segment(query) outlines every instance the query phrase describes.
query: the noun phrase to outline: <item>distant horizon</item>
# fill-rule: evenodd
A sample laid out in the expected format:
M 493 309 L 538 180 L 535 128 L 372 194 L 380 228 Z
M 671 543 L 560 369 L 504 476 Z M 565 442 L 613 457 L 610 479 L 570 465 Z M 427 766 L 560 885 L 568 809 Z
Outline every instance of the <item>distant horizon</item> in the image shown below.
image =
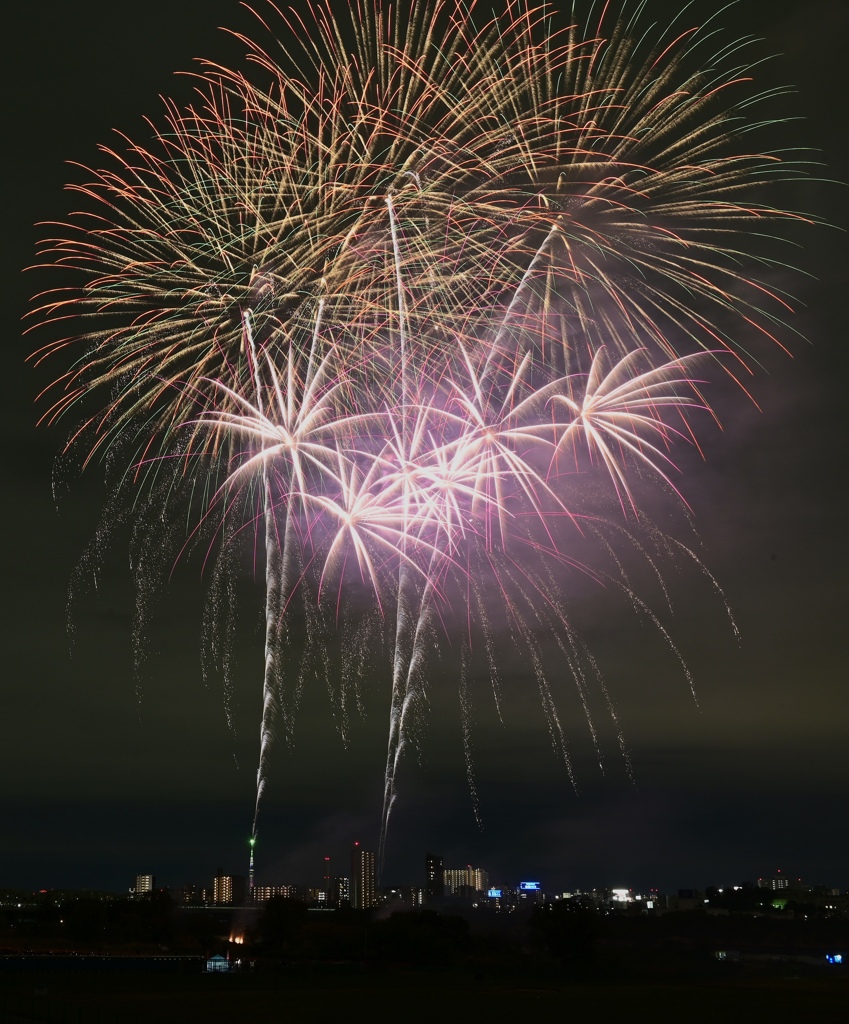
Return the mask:
M 674 874 L 669 869 L 646 874 L 644 867 L 638 872 L 642 878 L 652 877 L 656 880 L 649 885 L 620 870 L 616 873 L 600 871 L 594 879 L 583 873 L 580 879 L 563 866 L 555 867 L 546 875 L 539 872 L 517 870 L 507 877 L 488 866 L 486 855 L 468 860 L 443 858 L 443 870 L 456 870 L 470 866 L 487 872 L 490 887 L 517 888 L 523 881 L 538 881 L 544 893 L 553 895 L 571 891 L 589 892 L 600 889 L 627 889 L 641 893 L 656 891 L 666 895 L 689 889 L 704 891 L 707 887 L 758 886 L 759 880 L 784 878 L 792 890 L 794 882 L 812 888 L 821 887 L 849 892 L 849 880 L 845 875 L 838 878 L 822 877 L 805 870 L 761 869 L 760 873 L 744 872 L 729 878 L 729 872 L 677 869 Z M 170 871 L 145 862 L 128 871 L 126 885 L 116 882 L 118 868 L 114 869 L 99 882 L 91 875 L 84 881 L 33 885 L 0 879 L 0 888 L 25 892 L 76 891 L 94 891 L 115 895 L 131 894 L 137 875 L 153 874 L 155 890 L 179 890 L 185 886 L 211 889 L 213 879 L 218 875 L 248 878 L 248 853 L 241 868 L 225 862 L 205 873 L 201 870 Z M 277 886 L 321 890 L 323 879 L 317 872 L 313 878 L 305 864 L 287 875 L 262 871 L 261 860 L 255 882 L 256 887 Z M 425 887 L 425 858 L 427 853 L 439 854 L 437 850 L 422 848 L 418 875 L 395 873 L 387 880 L 376 882 L 379 889 Z M 330 880 L 350 877 L 350 850 L 348 857 L 330 852 Z

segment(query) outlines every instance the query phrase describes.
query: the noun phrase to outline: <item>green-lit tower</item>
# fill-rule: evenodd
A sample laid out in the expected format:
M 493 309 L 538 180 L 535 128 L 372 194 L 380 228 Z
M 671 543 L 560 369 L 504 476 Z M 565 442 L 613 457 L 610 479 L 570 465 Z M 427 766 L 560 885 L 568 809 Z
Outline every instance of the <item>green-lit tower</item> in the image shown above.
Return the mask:
M 251 904 L 254 900 L 254 853 L 256 841 L 256 836 L 254 835 L 248 840 L 250 853 L 249 860 L 249 868 L 248 897 Z

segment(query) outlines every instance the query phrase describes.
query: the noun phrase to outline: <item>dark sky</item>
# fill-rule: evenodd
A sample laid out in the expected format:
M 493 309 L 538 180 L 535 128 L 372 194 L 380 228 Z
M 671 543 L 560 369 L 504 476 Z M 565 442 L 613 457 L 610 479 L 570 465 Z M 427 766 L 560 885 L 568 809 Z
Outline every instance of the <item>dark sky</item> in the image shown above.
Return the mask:
M 447 864 L 478 863 L 504 884 L 535 876 L 547 887 L 581 885 L 684 886 L 738 882 L 781 869 L 811 881 L 849 887 L 846 475 L 846 246 L 843 234 L 825 229 L 804 234 L 796 263 L 808 273 L 781 280 L 800 300 L 792 326 L 809 339 L 791 341 L 792 356 L 767 350 L 752 389 L 760 408 L 720 390 L 722 428 L 704 431 L 705 462 L 686 454 L 683 489 L 695 513 L 702 559 L 725 590 L 741 630 L 739 644 L 708 581 L 693 568 L 672 575 L 675 616 L 664 619 L 692 672 L 701 705 L 697 709 L 676 660 L 654 632 L 600 587 L 574 584 L 575 616 L 615 699 L 636 776 L 629 782 L 609 727 L 601 737 L 608 772 L 598 773 L 578 708 L 564 698 L 579 795 L 551 751 L 527 664 L 505 649 L 508 724 L 499 727 L 481 700 L 474 737 L 483 830 L 475 825 L 463 767 L 457 690 L 449 669 L 435 670 L 423 762 L 404 761 L 385 880 L 420 882 L 426 849 L 444 854 Z M 20 317 L 32 285 L 20 269 L 32 260 L 37 221 L 63 217 L 73 200 L 61 188 L 72 173 L 62 161 L 91 163 L 114 127 L 142 138 L 144 115 L 159 116 L 159 93 L 186 97 L 187 81 L 172 77 L 200 55 L 237 63 L 241 49 L 216 26 L 249 27 L 252 19 L 234 1 L 149 0 L 143 5 L 35 0 L 6 15 L 3 312 L 9 375 L 3 407 L 5 461 L 2 707 L 0 714 L 0 886 L 124 888 L 137 872 L 154 871 L 164 883 L 205 882 L 217 867 L 242 871 L 252 811 L 262 652 L 259 590 L 243 579 L 234 735 L 228 732 L 221 693 L 202 685 L 199 654 L 202 585 L 196 564 L 181 565 L 158 605 L 141 705 L 133 683 L 130 632 L 132 597 L 127 551 L 119 546 L 106 558 L 101 588 L 78 603 L 73 657 L 64 627 L 67 585 L 76 561 L 93 532 L 104 493 L 95 469 L 73 483 L 57 511 L 51 493 L 51 468 L 63 431 L 36 428 L 35 395 L 51 376 L 23 363 L 32 343 L 21 337 Z M 343 751 L 321 687 L 306 694 L 293 753 L 278 750 L 262 821 L 259 863 L 263 881 L 318 884 L 325 853 L 342 871 L 351 840 L 376 843 L 384 757 L 386 678 L 365 680 L 366 719 L 354 723 L 349 750 Z M 723 17 L 735 34 L 763 36 L 762 53 L 781 55 L 763 67 L 763 86 L 792 83 L 799 91 L 775 109 L 805 120 L 787 127 L 787 143 L 817 147 L 829 177 L 846 179 L 845 129 L 847 8 L 841 0 L 744 0 Z M 796 205 L 846 227 L 846 188 L 814 182 L 799 187 Z M 670 5 L 657 3 L 658 20 L 666 20 Z

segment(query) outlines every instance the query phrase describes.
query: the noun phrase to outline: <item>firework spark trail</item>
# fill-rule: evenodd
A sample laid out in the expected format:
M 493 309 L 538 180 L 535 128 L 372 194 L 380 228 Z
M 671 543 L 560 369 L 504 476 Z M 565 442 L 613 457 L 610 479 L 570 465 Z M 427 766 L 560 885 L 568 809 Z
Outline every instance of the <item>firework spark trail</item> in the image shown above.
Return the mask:
M 553 612 L 557 619 L 556 627 L 550 631 L 563 656 L 573 682 L 579 696 L 585 720 L 588 726 L 600 770 L 604 773 L 604 763 L 597 730 L 590 706 L 588 681 L 582 665 L 578 641 L 565 609 L 558 597 L 559 587 L 549 566 L 543 565 L 542 569 L 547 585 L 547 592 L 552 595 Z M 609 706 L 610 702 L 602 681 L 602 688 Z
M 66 605 L 66 628 L 69 639 L 69 654 L 73 653 L 73 641 L 76 634 L 75 611 L 82 595 L 90 586 L 96 591 L 99 585 L 98 574 L 103 564 L 105 550 L 110 546 L 111 536 L 128 518 L 129 512 L 125 505 L 118 505 L 114 498 L 107 503 L 93 537 L 86 545 L 72 573 L 68 588 L 68 599 Z
M 502 712 L 501 679 L 496 657 L 493 631 L 488 612 L 478 580 L 470 574 L 470 580 L 479 622 L 480 622 L 483 634 L 485 651 L 488 664 L 491 689 L 497 715 L 500 723 L 505 724 Z
M 143 690 L 143 668 L 149 657 L 149 624 L 152 618 L 154 603 L 160 592 L 161 582 L 172 562 L 174 525 L 168 522 L 162 523 L 160 510 L 150 504 L 138 511 L 133 520 L 130 553 L 130 566 L 136 585 L 136 599 L 133 617 L 131 638 L 137 701 L 140 708 Z M 228 728 L 232 729 L 232 718 L 228 695 L 225 690 L 225 712 Z M 149 538 L 154 531 L 159 531 L 159 544 L 149 544 Z
M 379 601 L 382 574 L 367 542 L 378 542 L 397 563 L 393 669 L 381 836 L 382 853 L 396 791 L 396 776 L 406 742 L 408 718 L 416 697 L 413 679 L 420 670 L 421 639 L 438 602 L 444 599 L 444 580 L 467 575 L 456 555 L 472 539 L 491 552 L 513 536 L 533 551 L 540 547 L 528 531 L 529 523 L 538 522 L 548 542 L 539 550 L 572 561 L 558 546 L 546 521 L 548 504 L 558 519 L 575 522 L 557 494 L 550 469 L 559 454 L 586 436 L 587 407 L 591 400 L 603 401 L 604 414 L 595 412 L 590 450 L 607 444 L 606 433 L 619 439 L 627 428 L 628 448 L 654 469 L 659 449 L 643 440 L 644 435 L 673 436 L 660 416 L 669 409 L 679 413 L 695 405 L 684 391 L 681 360 L 637 374 L 633 357 L 612 368 L 617 384 L 599 398 L 600 381 L 591 379 L 580 402 L 564 401 L 573 418 L 537 420 L 535 416 L 556 398 L 580 394 L 575 377 L 554 379 L 536 391 L 526 382 L 527 360 L 504 366 L 489 358 L 488 382 L 482 382 L 461 345 L 458 366 L 438 384 L 428 405 L 405 402 L 397 418 L 388 406 L 381 413 L 340 415 L 320 400 L 298 406 L 300 421 L 307 425 L 300 442 L 309 459 L 295 453 L 289 423 L 295 386 L 291 371 L 286 395 L 275 385 L 279 400 L 263 411 L 228 393 L 229 402 L 242 406 L 244 413 L 210 411 L 203 416 L 216 431 L 227 424 L 255 445 L 227 479 L 226 489 L 240 485 L 258 471 L 268 495 L 270 465 L 295 459 L 287 473 L 298 480 L 297 500 L 335 523 L 321 558 L 321 587 L 328 585 L 328 573 L 344 572 L 344 549 L 350 544 Z M 562 726 L 538 646 L 522 611 L 507 597 L 513 621 L 530 658 L 554 745 L 575 780 Z M 498 574 L 502 592 L 516 591 L 543 629 L 551 630 L 552 620 L 535 607 L 530 588 L 556 610 L 555 592 L 527 571 L 506 566 Z M 279 708 L 270 698 L 280 685 L 269 675 L 264 714 L 258 794 L 262 797 L 273 716 Z M 317 649 L 322 631 L 313 606 L 305 602 L 308 645 Z M 281 576 L 272 548 L 266 562 L 274 564 L 267 586 L 272 602 Z M 308 528 L 311 546 L 323 545 L 319 526 Z M 555 629 L 571 630 L 566 619 L 557 611 Z M 524 505 L 522 529 L 517 533 L 516 511 Z M 322 395 L 336 395 L 338 388 L 333 384 Z M 625 478 L 618 466 L 613 485 Z M 276 383 L 278 373 L 269 365 L 268 373 Z M 355 430 L 357 447 L 348 449 Z M 580 693 L 582 679 L 572 672 Z
M 515 604 L 512 609 L 514 621 L 528 651 L 540 694 L 541 704 L 545 715 L 554 752 L 564 764 L 572 787 L 577 793 L 577 783 L 563 727 L 544 667 L 544 661 L 536 638 L 527 620 Z M 540 608 L 532 593 L 528 589 L 528 581 L 545 597 L 549 607 L 554 607 L 554 596 L 546 592 L 543 581 L 531 578 L 529 573 L 524 572 L 521 579 L 515 568 L 507 564 L 503 570 L 518 594 L 522 597 L 530 612 L 541 626 L 549 627 L 550 623 L 547 615 Z
M 643 544 L 635 537 L 634 533 L 619 523 L 606 522 L 604 526 L 626 539 L 629 544 L 642 555 L 649 566 L 662 591 L 667 608 L 672 611 L 672 603 L 666 582 L 655 560 L 648 555 Z M 611 542 L 607 538 L 604 531 L 599 524 L 591 522 L 585 524 L 585 528 L 598 540 L 613 562 L 616 567 L 619 579 L 626 589 L 631 589 L 630 576 Z M 641 521 L 641 525 L 645 526 L 645 516 Z
M 285 508 L 284 543 L 281 549 L 272 483 L 272 474 L 267 460 L 263 460 L 261 489 L 265 550 L 265 648 L 259 752 L 256 776 L 256 795 L 251 837 L 256 840 L 260 804 L 266 785 L 268 759 L 275 721 L 279 711 L 277 695 L 280 687 L 279 655 L 280 649 L 279 635 L 283 616 L 288 552 L 285 541 L 289 538 L 289 526 L 288 501 Z M 249 347 L 258 415 L 263 416 L 262 389 L 259 377 L 259 364 L 249 312 L 243 315 L 244 331 Z
M 372 607 L 364 613 L 353 602 L 349 602 L 345 610 L 340 635 L 341 670 L 340 675 L 340 735 L 345 749 L 349 745 L 350 709 L 352 698 L 355 709 L 361 718 L 365 717 L 362 682 L 367 678 L 367 668 L 371 654 L 382 646 L 384 624 L 378 610 Z
M 596 661 L 592 654 L 582 643 L 581 648 L 593 671 L 607 706 L 607 710 L 616 732 L 619 749 L 628 775 L 632 783 L 635 783 L 635 776 L 632 763 L 615 705 Z
M 423 455 L 428 489 L 436 485 L 437 504 L 417 497 L 416 506 L 428 508 L 435 517 L 449 549 L 458 543 L 457 526 L 467 518 L 459 510 L 458 499 L 471 497 L 470 513 L 479 518 L 484 513 L 483 533 L 491 537 L 490 512 L 493 508 L 500 521 L 501 539 L 505 536 L 504 516 L 506 512 L 501 478 L 509 471 L 521 480 L 524 494 L 532 493 L 532 480 L 546 489 L 541 477 L 507 445 L 521 434 L 512 427 L 504 428 L 505 408 L 512 412 L 513 398 L 528 361 L 523 360 L 507 388 L 503 401 L 497 407 L 495 417 L 490 416 L 484 387 L 461 344 L 463 356 L 460 366 L 471 375 L 472 388 L 461 387 L 453 377 L 449 383 L 449 399 L 460 406 L 464 415 L 443 412 L 444 426 L 460 428 L 460 436 L 437 445 Z M 405 472 L 403 486 L 404 535 L 398 577 L 395 650 L 379 856 L 382 862 L 389 821 L 395 797 L 395 779 L 405 744 L 406 718 L 412 697 L 411 686 L 417 641 L 431 611 L 433 560 L 426 576 L 427 580 L 418 603 L 418 615 L 412 614 L 408 562 L 406 557 L 407 519 L 413 497 L 410 492 L 412 481 L 405 464 L 415 457 L 420 467 L 423 454 L 410 446 L 407 430 L 406 374 L 402 361 L 402 440 L 399 460 Z M 467 775 L 471 778 L 468 716 L 464 711 L 464 746 L 467 762 Z M 426 434 L 420 427 L 434 417 L 428 407 L 412 433 L 418 443 Z M 467 654 L 463 654 L 463 673 L 467 672 Z M 437 425 L 435 421 L 426 436 L 430 439 Z M 436 467 L 427 470 L 435 454 Z M 538 497 L 533 493 L 533 499 L 538 508 Z M 537 440 L 531 434 L 524 439 Z
M 661 368 L 653 368 L 647 373 L 634 378 L 627 375 L 633 372 L 634 361 L 632 357 L 621 361 L 606 378 L 601 379 L 598 372 L 591 376 L 581 406 L 570 399 L 567 403 L 576 415 L 571 424 L 559 426 L 567 440 L 580 436 L 574 433 L 574 424 L 590 418 L 586 408 L 595 400 L 606 410 L 603 415 L 596 415 L 592 441 L 595 446 L 605 445 L 604 434 L 609 425 L 614 437 L 622 435 L 621 417 L 627 417 L 628 447 L 634 450 L 634 441 L 642 442 L 642 436 L 634 431 L 653 432 L 667 438 L 667 426 L 658 417 L 660 410 L 667 406 L 679 410 L 694 405 L 689 396 L 674 390 L 684 383 L 693 383 L 681 377 L 682 366 L 677 362 Z M 522 614 L 512 605 L 512 615 L 532 662 L 555 749 L 562 758 L 574 784 L 574 778 L 561 723 L 542 664 L 541 656 Z M 394 683 L 389 752 L 386 771 L 384 812 L 380 846 L 382 850 L 395 793 L 395 777 L 404 743 L 404 705 L 398 692 L 397 675 Z M 553 631 L 569 665 L 585 711 L 594 743 L 598 750 L 598 739 L 588 706 L 583 677 L 573 665 L 567 649 L 560 638 L 559 631 L 564 629 L 574 649 L 573 632 L 555 597 L 556 587 L 551 580 L 550 590 L 538 578 L 533 585 L 544 594 L 559 619 Z M 552 622 L 536 607 L 525 585 L 508 569 L 512 587 L 520 593 L 546 632 L 552 632 Z M 491 452 L 480 447 L 457 445 L 456 450 L 465 454 L 471 449 L 479 459 L 481 451 L 486 451 L 483 457 L 489 464 Z M 528 466 L 521 474 L 516 473 L 515 455 L 511 460 L 511 469 L 518 478 L 534 479 L 535 475 Z M 466 416 L 466 422 L 472 424 L 472 430 L 480 430 L 481 418 Z M 655 464 L 645 451 L 639 450 L 642 460 L 655 469 Z M 516 377 L 512 377 L 507 392 L 509 398 L 515 391 Z M 503 439 L 490 446 L 502 455 Z M 536 437 L 532 427 L 522 433 L 526 439 Z M 615 485 L 624 480 L 624 476 L 611 474 Z M 617 724 L 617 733 L 621 747 L 624 742 Z M 655 447 L 648 445 L 653 456 L 659 454 Z M 484 529 L 482 534 L 491 539 L 492 532 Z M 605 699 L 611 708 L 609 694 L 605 689 Z M 635 547 L 645 555 L 640 545 L 634 540 Z M 685 665 L 681 661 L 688 679 L 692 683 Z M 473 390 L 480 396 L 481 388 L 477 387 Z M 646 614 L 652 614 L 646 607 L 642 606 Z M 489 429 L 484 416 L 483 427 Z M 606 465 L 610 469 L 609 452 Z M 662 630 L 667 641 L 671 643 L 667 634 Z M 504 500 L 501 493 L 496 500 Z M 536 502 L 536 512 L 541 510 Z M 656 569 L 652 560 L 647 560 Z
M 550 590 L 554 596 L 553 605 L 561 628 L 553 631 L 555 641 L 569 664 L 573 680 L 578 691 L 585 717 L 599 762 L 600 771 L 605 772 L 598 738 L 588 701 L 588 681 L 583 670 L 583 661 L 588 663 L 604 700 L 607 712 L 615 731 L 620 752 L 629 778 L 634 781 L 632 765 L 614 703 L 602 674 L 594 657 L 572 627 L 567 612 L 559 598 L 557 585 L 549 566 L 544 567 Z M 614 550 L 608 547 L 609 552 L 619 566 Z
M 288 564 L 286 542 L 289 538 L 289 519 L 287 515 L 284 526 L 284 541 L 281 546 L 277 533 L 278 527 L 267 469 L 263 470 L 263 495 L 265 507 L 266 576 L 265 623 L 265 663 L 264 667 L 262 709 L 254 818 L 251 835 L 256 838 L 259 807 L 266 785 L 269 753 L 273 737 L 274 724 L 279 714 L 278 695 L 280 684 L 280 631 L 282 624 L 287 577 L 284 567 Z
M 386 764 L 384 772 L 384 794 L 379 841 L 379 862 L 381 869 L 384 863 L 390 816 L 396 797 L 396 778 L 411 729 L 412 722 L 420 711 L 424 700 L 426 649 L 426 642 L 433 629 L 434 602 L 436 589 L 434 579 L 426 579 L 419 591 L 407 585 L 402 593 L 400 585 L 397 600 L 396 638 L 392 669 L 392 687 Z M 418 612 L 413 626 L 413 616 L 407 602 L 411 594 L 417 599 Z
M 215 559 L 203 612 L 201 652 L 201 664 L 204 686 L 209 687 L 214 676 L 220 674 L 225 693 L 232 694 L 234 690 L 233 674 L 234 668 L 233 646 L 236 620 L 237 602 L 235 579 L 236 567 L 234 558 L 235 538 L 235 526 L 230 517 L 225 517 L 221 545 Z
M 565 736 L 556 704 L 553 700 L 549 683 L 544 668 L 543 660 L 537 642 L 518 611 L 513 612 L 524 646 L 528 651 L 539 691 L 541 704 L 548 727 L 552 748 L 555 755 L 563 762 L 570 782 L 575 792 L 578 792 L 574 771 Z
M 472 742 L 472 700 L 469 692 L 470 682 L 469 678 L 471 653 L 466 636 L 461 643 L 461 660 L 458 685 L 463 748 L 466 776 L 475 820 L 480 828 L 483 824 L 475 777 Z
M 661 635 L 669 648 L 678 660 L 689 687 L 694 702 L 698 709 L 699 703 L 694 680 L 687 664 L 671 637 L 654 612 L 632 591 L 624 588 L 632 602 L 653 624 L 655 628 Z
M 393 659 L 386 769 L 379 846 L 379 864 L 382 871 L 388 821 L 395 798 L 395 775 L 404 744 L 403 716 L 406 698 L 402 681 L 409 683 L 413 651 L 412 621 L 416 618 L 421 621 L 421 612 L 414 618 L 410 605 L 413 598 L 407 554 L 408 521 L 410 509 L 409 476 L 407 470 L 411 457 L 409 442 L 408 407 L 414 395 L 410 392 L 407 344 L 406 309 L 397 224 L 391 193 L 385 198 L 388 212 L 396 283 L 398 328 L 397 332 L 400 360 L 400 418 L 401 441 L 399 457 L 399 468 L 403 475 L 402 505 L 403 515 L 401 554 L 399 561 L 396 606 L 395 650 Z
M 405 744 L 404 716 L 407 706 L 407 688 L 404 684 L 409 680 L 409 670 L 413 655 L 409 647 L 414 620 L 409 604 L 410 598 L 406 567 L 400 566 L 396 604 L 396 628 L 395 633 L 386 764 L 384 775 L 384 789 L 379 846 L 379 859 L 382 867 L 389 817 L 396 797 L 395 777 Z
M 537 632 L 554 633 L 589 721 L 587 659 L 604 695 L 630 773 L 619 721 L 597 665 L 571 629 L 553 567 L 610 582 L 658 629 L 692 679 L 666 629 L 632 587 L 609 530 L 648 563 L 669 599 L 657 559 L 679 552 L 694 560 L 728 607 L 719 586 L 689 548 L 658 532 L 639 509 L 632 481 L 644 475 L 675 495 L 673 447 L 696 439 L 689 418 L 706 407 L 695 372 L 724 352 L 723 369 L 737 381 L 748 371 L 750 337 L 776 342 L 775 326 L 790 308 L 783 295 L 743 267 L 774 267 L 774 227 L 801 217 L 763 202 L 763 187 L 798 173 L 792 161 L 749 146 L 751 95 L 742 43 L 716 47 L 713 25 L 690 31 L 643 29 L 641 4 L 624 8 L 615 24 L 606 5 L 596 25 L 553 30 L 551 9 L 507 0 L 500 15 L 419 0 L 403 10 L 358 1 L 345 13 L 320 2 L 303 15 L 269 6 L 262 30 L 284 29 L 270 46 L 239 35 L 265 86 L 208 61 L 197 77 L 199 99 L 185 110 L 166 100 L 164 125 L 144 147 L 125 138 L 75 191 L 87 206 L 40 247 L 43 264 L 74 270 L 80 283 L 38 297 L 35 319 L 61 330 L 33 358 L 79 353 L 49 390 L 48 421 L 80 412 L 64 452 L 103 460 L 119 482 L 71 587 L 98 570 L 103 547 L 137 507 L 136 551 L 146 524 L 187 522 L 187 544 L 208 544 L 214 597 L 205 618 L 210 663 L 220 664 L 229 694 L 233 589 L 225 574 L 246 535 L 264 540 L 265 622 L 263 692 L 254 836 L 277 722 L 290 746 L 297 707 L 309 673 L 325 676 L 344 739 L 347 733 L 347 653 L 338 692 L 331 683 L 327 643 L 331 594 L 344 635 L 350 581 L 371 590 L 377 615 L 393 624 L 389 727 L 380 846 L 383 857 L 400 759 L 425 697 L 425 655 L 432 633 L 465 617 L 460 673 L 464 756 L 470 772 L 472 632 L 480 628 L 498 715 L 503 712 L 487 586 L 491 584 L 530 662 L 554 747 L 573 772 Z M 581 479 L 605 472 L 627 527 L 579 512 Z M 589 570 L 575 555 L 574 539 L 595 540 L 612 559 L 619 576 Z M 134 643 L 140 650 L 159 554 L 141 571 Z M 295 664 L 286 622 L 297 599 L 305 619 L 305 648 Z M 224 615 L 227 636 L 209 641 Z
M 273 365 L 268 363 L 270 406 L 266 410 L 263 395 L 265 387 L 259 373 L 260 361 L 254 343 L 250 315 L 244 317 L 245 335 L 251 357 L 255 394 L 254 405 L 220 384 L 217 390 L 225 393 L 235 411 L 210 409 L 192 426 L 206 425 L 216 434 L 224 424 L 229 430 L 252 433 L 262 439 L 257 453 L 248 460 L 247 466 L 260 465 L 263 532 L 265 540 L 265 664 L 255 811 L 252 834 L 255 838 L 259 809 L 266 786 L 269 756 L 277 717 L 285 711 L 288 738 L 303 679 L 303 666 L 299 673 L 299 684 L 283 705 L 284 683 L 280 666 L 281 638 L 287 603 L 297 582 L 293 567 L 293 505 L 297 505 L 297 488 L 305 486 L 305 464 L 321 465 L 332 458 L 333 451 L 320 443 L 327 416 L 326 402 L 339 383 L 326 387 L 327 360 L 315 357 L 322 311 L 320 303 L 302 381 L 295 348 L 289 347 L 284 388 Z M 306 605 L 309 639 L 319 632 L 312 606 Z M 227 480 L 218 495 L 225 495 L 245 469 L 244 462 Z M 275 483 L 280 495 L 276 498 Z M 329 680 L 329 668 L 324 674 Z
M 734 615 L 733 610 L 724 591 L 714 576 L 692 549 L 675 538 L 667 537 L 668 542 L 686 555 L 709 581 L 712 587 L 722 602 L 736 640 L 741 642 L 741 634 Z

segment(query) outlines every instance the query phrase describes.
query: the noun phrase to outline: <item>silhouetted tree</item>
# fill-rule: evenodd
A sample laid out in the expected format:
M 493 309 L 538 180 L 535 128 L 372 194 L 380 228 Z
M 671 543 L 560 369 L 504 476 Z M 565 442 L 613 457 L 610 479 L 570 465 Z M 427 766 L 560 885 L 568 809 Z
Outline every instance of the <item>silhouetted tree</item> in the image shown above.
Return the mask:
M 565 966 L 572 968 L 586 967 L 595 961 L 602 923 L 597 911 L 574 900 L 563 900 L 535 908 L 529 923 L 532 940 L 541 945 L 553 956 L 560 960 Z
M 467 921 L 457 916 L 439 914 L 431 910 L 405 911 L 393 913 L 388 919 L 373 923 L 371 931 L 371 941 L 375 955 L 384 960 L 408 962 L 414 965 L 434 966 L 447 964 L 463 951 L 468 943 L 469 925 Z

